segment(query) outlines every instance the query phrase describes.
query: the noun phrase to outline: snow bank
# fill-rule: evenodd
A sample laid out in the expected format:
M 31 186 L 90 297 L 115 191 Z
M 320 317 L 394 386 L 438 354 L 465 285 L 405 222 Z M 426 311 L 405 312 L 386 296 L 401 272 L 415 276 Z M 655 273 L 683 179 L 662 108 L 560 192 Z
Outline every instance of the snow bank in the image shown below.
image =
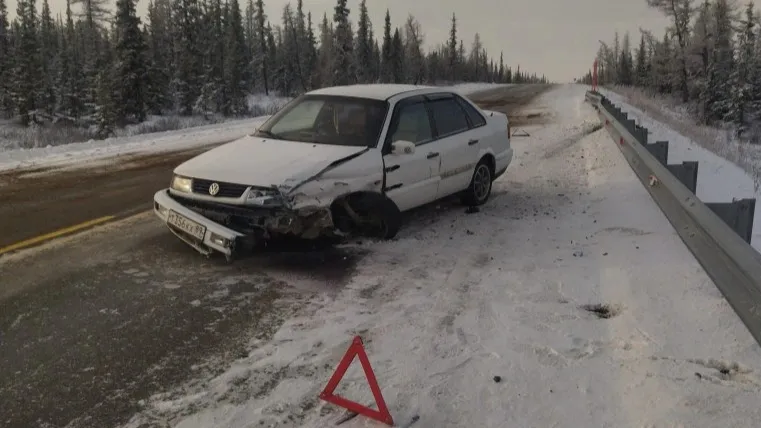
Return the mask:
M 144 409 L 125 426 L 227 427 L 326 427 L 341 410 L 317 399 L 354 335 L 361 334 L 386 401 L 398 426 L 420 416 L 414 427 L 483 427 L 688 426 L 692 427 L 757 426 L 761 421 L 759 406 L 761 355 L 760 349 L 641 185 L 599 122 L 594 110 L 583 102 L 584 88 L 567 84 L 537 98 L 537 106 L 553 106 L 556 124 L 525 127 L 532 136 L 513 140 L 517 160 L 493 188 L 493 199 L 476 214 L 467 215 L 462 206 L 448 201 L 414 212 L 395 241 L 356 244 L 371 253 L 361 261 L 352 280 L 336 293 L 301 288 L 309 300 L 299 314 L 285 323 L 270 342 L 251 342 L 249 354 L 216 378 L 191 381 L 187 387 L 156 395 L 141 403 Z M 336 393 L 367 405 L 372 399 L 356 360 Z M 379 426 L 359 417 L 342 425 L 348 428 Z
M 187 149 L 226 142 L 240 138 L 250 133 L 267 118 L 259 117 L 250 119 L 231 121 L 210 125 L 171 131 L 114 138 L 40 148 L 0 151 L 0 171 L 21 168 L 61 166 L 128 154 L 153 153 Z
M 610 90 L 600 89 L 601 92 L 639 124 L 649 129 L 648 142 L 669 141 L 668 163 L 677 164 L 686 161 L 699 161 L 698 177 L 696 195 L 704 202 L 729 202 L 733 199 L 755 198 L 761 203 L 761 182 L 756 182 L 753 176 L 734 163 L 715 153 L 673 129 L 674 127 L 654 119 L 646 113 L 627 102 L 626 98 Z M 761 251 L 761 208 L 756 210 L 751 244 L 756 250 Z M 676 121 L 680 116 L 679 111 L 670 116 L 671 120 Z M 755 148 L 749 147 L 748 151 Z M 761 158 L 757 162 L 761 164 Z
M 501 87 L 511 86 L 512 84 L 489 83 L 481 82 L 479 83 L 465 83 L 453 85 L 450 87 L 461 93 L 467 95 L 482 91 L 491 89 L 495 89 Z
M 257 115 L 272 115 L 283 107 L 292 100 L 292 98 L 275 95 L 253 94 L 247 98 L 247 103 L 250 111 Z

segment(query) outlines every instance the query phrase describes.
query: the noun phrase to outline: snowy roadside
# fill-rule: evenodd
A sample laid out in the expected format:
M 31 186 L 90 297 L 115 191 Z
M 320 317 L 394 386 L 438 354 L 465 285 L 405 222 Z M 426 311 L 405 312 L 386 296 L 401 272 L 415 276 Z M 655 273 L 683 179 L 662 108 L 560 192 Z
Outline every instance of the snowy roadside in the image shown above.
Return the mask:
M 675 130 L 675 128 L 689 127 L 694 129 L 695 125 L 686 118 L 674 111 L 659 112 L 664 121 L 655 120 L 651 111 L 644 111 L 632 105 L 628 97 L 607 89 L 601 88 L 601 92 L 639 124 L 649 130 L 648 142 L 669 141 L 668 163 L 672 164 L 687 161 L 699 161 L 699 167 L 696 194 L 703 202 L 729 202 L 733 199 L 755 198 L 761 203 L 761 182 L 756 183 L 761 177 L 754 178 L 753 174 L 737 164 L 741 158 L 745 162 L 751 161 L 761 169 L 761 148 L 742 143 L 735 143 L 725 140 L 719 142 L 713 141 L 697 141 Z M 757 208 L 754 220 L 753 233 L 751 244 L 757 251 L 761 251 L 761 210 Z M 718 129 L 715 134 L 706 138 L 717 138 L 721 133 Z
M 265 121 L 268 115 L 255 118 L 227 121 L 220 123 L 171 131 L 117 137 L 101 140 L 46 147 L 27 149 L 0 150 L 0 172 L 9 170 L 39 167 L 58 167 L 119 156 L 149 153 L 156 153 L 189 149 L 227 142 L 244 137 Z M 465 95 L 498 87 L 504 85 L 488 83 L 468 83 L 451 86 Z M 256 106 L 271 105 L 278 105 L 285 99 L 271 99 L 263 97 L 249 99 L 249 103 Z
M 584 99 L 584 87 L 567 84 L 541 95 L 535 105 L 552 108 L 555 124 L 526 127 L 531 137 L 515 138 L 516 162 L 495 184 L 492 199 L 479 213 L 467 215 L 457 203 L 445 202 L 414 213 L 396 241 L 355 244 L 372 252 L 362 261 L 350 283 L 335 296 L 314 289 L 310 304 L 284 324 L 269 342 L 250 342 L 250 353 L 215 378 L 190 382 L 187 387 L 153 396 L 125 427 L 155 426 L 195 427 L 322 427 L 341 410 L 317 398 L 354 335 L 361 334 L 386 401 L 398 425 L 419 414 L 418 427 L 473 427 L 688 426 L 692 427 L 755 426 L 761 423 L 761 410 L 755 405 L 760 391 L 761 351 L 634 175 Z M 335 392 L 354 401 L 372 403 L 371 395 L 356 361 Z M 358 417 L 342 427 L 380 426 Z
M 263 123 L 266 117 L 259 117 L 185 129 L 101 140 L 41 148 L 0 151 L 0 171 L 38 167 L 59 167 L 74 163 L 82 163 L 118 156 L 183 150 L 231 141 L 242 137 L 254 131 L 256 127 Z

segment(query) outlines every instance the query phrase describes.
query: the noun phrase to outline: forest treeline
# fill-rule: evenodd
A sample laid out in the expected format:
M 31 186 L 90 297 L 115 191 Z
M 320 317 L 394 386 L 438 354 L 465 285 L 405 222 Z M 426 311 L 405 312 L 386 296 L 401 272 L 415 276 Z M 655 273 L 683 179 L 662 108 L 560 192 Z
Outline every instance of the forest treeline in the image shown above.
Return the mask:
M 282 96 L 293 96 L 315 88 L 356 83 L 381 82 L 424 84 L 467 81 L 513 83 L 547 81 L 543 77 L 506 66 L 502 52 L 497 60 L 485 49 L 478 33 L 466 49 L 453 13 L 449 38 L 426 52 L 422 27 L 414 16 L 408 16 L 402 25 L 392 25 L 391 14 L 387 10 L 382 27 L 376 31 L 369 18 L 365 0 L 358 5 L 357 24 L 353 26 L 347 0 L 338 0 L 331 14 L 316 18 L 304 12 L 302 0 L 285 5 L 277 22 L 266 16 L 264 0 L 250 0 L 243 6 L 236 0 L 150 0 L 145 22 L 136 15 L 135 0 L 118 0 L 112 13 L 105 0 L 69 0 L 64 16 L 53 16 L 47 0 L 37 9 L 36 0 L 19 0 L 15 19 L 10 23 L 5 0 L 0 0 L 0 115 L 19 118 L 22 124 L 50 120 L 65 121 L 84 126 L 96 125 L 100 135 L 109 135 L 115 128 L 145 120 L 148 114 L 201 114 L 246 115 L 248 94 L 275 92 Z
M 761 136 L 761 55 L 761 22 L 753 1 L 740 6 L 731 0 L 646 0 L 649 5 L 662 11 L 670 20 L 670 25 L 661 37 L 644 29 L 640 31 L 639 44 L 633 49 L 629 34 L 615 34 L 612 44 L 601 43 L 598 53 L 598 84 L 634 86 L 659 94 L 673 96 L 688 106 L 700 123 L 708 125 L 730 124 L 736 135 L 756 142 Z M 592 83 L 591 69 L 581 80 L 586 83 Z

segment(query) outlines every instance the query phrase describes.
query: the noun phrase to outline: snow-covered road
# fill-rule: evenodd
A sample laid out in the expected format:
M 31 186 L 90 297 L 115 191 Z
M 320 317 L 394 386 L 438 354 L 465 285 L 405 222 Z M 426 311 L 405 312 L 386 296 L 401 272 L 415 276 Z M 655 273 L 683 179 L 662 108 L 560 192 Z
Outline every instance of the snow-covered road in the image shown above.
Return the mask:
M 361 334 L 389 409 L 399 425 L 419 414 L 415 427 L 712 427 L 760 425 L 761 353 L 755 342 L 642 187 L 584 99 L 584 86 L 564 85 L 542 95 L 531 108 L 545 110 L 553 123 L 525 128 L 531 137 L 514 137 L 515 163 L 495 184 L 493 198 L 479 213 L 470 214 L 449 200 L 414 213 L 396 241 L 355 243 L 371 253 L 362 259 L 348 285 L 336 293 L 315 292 L 311 301 L 267 342 L 251 341 L 249 354 L 218 375 L 151 398 L 127 426 L 167 422 L 176 427 L 322 427 L 341 410 L 317 399 L 354 335 Z M 354 400 L 371 404 L 371 394 L 356 360 L 336 393 Z M 341 427 L 382 426 L 359 416 Z

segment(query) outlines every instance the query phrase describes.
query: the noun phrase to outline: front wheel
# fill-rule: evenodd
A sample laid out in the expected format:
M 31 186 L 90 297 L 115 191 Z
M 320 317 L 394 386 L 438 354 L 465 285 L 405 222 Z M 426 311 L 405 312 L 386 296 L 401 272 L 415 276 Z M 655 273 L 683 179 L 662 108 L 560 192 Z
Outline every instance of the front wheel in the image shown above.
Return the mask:
M 477 206 L 482 205 L 487 202 L 491 193 L 493 180 L 492 175 L 492 171 L 486 160 L 487 159 L 482 159 L 476 166 L 470 183 L 468 187 L 465 191 L 462 197 L 462 202 L 469 206 Z

